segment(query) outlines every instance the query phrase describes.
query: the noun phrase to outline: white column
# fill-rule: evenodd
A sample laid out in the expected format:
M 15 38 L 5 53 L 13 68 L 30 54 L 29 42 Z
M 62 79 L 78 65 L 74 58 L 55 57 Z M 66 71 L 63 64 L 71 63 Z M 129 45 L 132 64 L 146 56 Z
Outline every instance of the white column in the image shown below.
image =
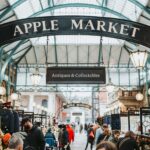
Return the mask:
M 55 112 L 55 93 L 50 93 L 48 96 L 48 110 L 49 112 L 54 114 Z
M 34 99 L 34 95 L 30 94 L 30 96 L 28 108 L 29 111 L 33 112 L 33 105 Z

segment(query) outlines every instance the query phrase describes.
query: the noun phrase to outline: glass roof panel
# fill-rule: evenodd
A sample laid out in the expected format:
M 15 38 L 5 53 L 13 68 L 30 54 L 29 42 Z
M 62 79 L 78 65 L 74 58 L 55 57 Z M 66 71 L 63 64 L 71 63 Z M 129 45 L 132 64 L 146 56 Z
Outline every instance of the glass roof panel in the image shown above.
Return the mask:
M 74 44 L 81 45 L 99 45 L 100 41 L 100 37 L 95 36 L 91 36 L 77 35 L 70 35 L 64 36 L 66 35 L 62 35 L 60 36 L 56 36 L 57 45 L 70 45 Z M 121 45 L 125 42 L 122 40 L 113 38 L 103 37 L 103 45 Z M 47 37 L 41 37 L 39 38 L 34 38 L 30 39 L 33 45 L 46 45 L 47 43 Z M 49 38 L 49 45 L 54 45 L 55 43 L 54 38 L 55 37 L 51 36 Z
M 24 2 L 21 6 L 20 4 L 19 6 L 15 8 L 15 12 L 19 20 L 20 19 L 26 18 L 33 14 L 33 10 L 32 6 L 29 1 Z
M 18 1 L 20 0 L 9 0 L 9 2 L 11 5 L 17 2 Z
M 58 8 L 57 6 L 59 6 L 59 8 L 57 11 L 55 10 L 53 15 L 88 15 L 105 16 L 108 14 L 113 15 L 113 13 L 104 12 L 100 7 L 99 9 L 99 11 L 97 6 L 101 6 L 102 5 L 102 1 L 94 0 L 71 0 L 55 0 L 54 2 L 54 6 Z M 126 17 L 132 19 L 130 20 L 134 20 L 138 19 L 139 16 L 142 11 L 140 7 L 135 6 L 135 4 L 127 0 L 123 0 L 117 1 L 108 0 L 107 5 L 103 5 L 104 7 L 117 12 L 121 14 L 123 10 L 123 13 Z M 22 18 L 28 17 L 36 12 L 40 11 L 48 7 L 48 2 L 44 0 L 41 0 L 41 4 L 39 0 L 29 0 L 19 5 L 16 9 L 15 7 L 15 11 L 19 19 Z M 145 5 L 148 0 L 142 0 L 142 4 Z M 10 0 L 11 5 L 14 1 L 15 0 Z M 64 5 L 68 4 L 70 4 L 69 6 L 67 5 L 67 7 Z M 45 13 L 43 13 L 43 15 L 48 15 Z M 136 15 L 135 12 L 135 8 L 136 10 Z M 116 17 L 118 16 L 114 16 L 112 17 Z M 94 6 L 95 8 L 95 9 L 93 8 Z M 49 13 L 48 13 L 49 15 L 51 14 Z
M 102 15 L 101 10 L 90 8 L 79 8 L 75 7 L 71 8 L 67 7 L 69 8 L 64 8 L 56 9 L 53 11 L 55 16 L 60 16 L 65 15 L 69 16 L 67 15 L 72 15 L 87 16 L 97 16 L 101 17 Z M 50 12 L 45 12 L 39 15 L 40 16 L 50 16 L 53 14 Z
M 129 16 L 130 20 L 136 21 L 140 15 L 140 14 L 142 11 L 142 10 L 132 3 L 128 1 L 127 0 L 125 7 L 123 11 L 123 13 L 125 16 Z
M 145 6 L 148 2 L 147 0 L 137 0 L 138 2 Z
M 91 4 L 99 4 L 97 5 L 101 4 L 102 1 L 96 0 L 55 0 L 54 3 L 55 1 L 55 5 L 63 4 L 72 3 L 79 3 L 88 4 L 86 3 Z
M 36 11 L 42 10 L 39 0 L 30 0 L 29 2 L 32 8 L 33 12 L 38 12 Z M 43 4 L 43 3 L 42 2 L 42 4 Z

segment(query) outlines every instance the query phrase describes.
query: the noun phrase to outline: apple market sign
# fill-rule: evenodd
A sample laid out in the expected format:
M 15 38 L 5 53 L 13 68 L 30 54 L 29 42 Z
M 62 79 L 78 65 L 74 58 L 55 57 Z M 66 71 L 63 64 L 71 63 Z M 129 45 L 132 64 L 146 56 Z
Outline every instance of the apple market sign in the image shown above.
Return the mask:
M 150 47 L 150 26 L 149 26 L 139 23 L 126 20 L 111 18 L 100 17 L 82 16 L 50 16 L 48 17 L 41 17 L 24 19 L 15 21 L 0 25 L 0 45 L 1 45 L 20 40 L 31 38 L 44 36 L 63 35 L 84 35 L 103 36 L 121 39 L 133 42 L 144 45 L 145 46 Z

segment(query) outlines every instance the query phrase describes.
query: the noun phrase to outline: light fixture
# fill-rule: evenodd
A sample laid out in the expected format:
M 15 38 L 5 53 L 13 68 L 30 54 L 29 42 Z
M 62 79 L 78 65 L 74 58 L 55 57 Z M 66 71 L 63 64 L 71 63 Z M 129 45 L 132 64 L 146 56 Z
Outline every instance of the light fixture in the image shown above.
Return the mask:
M 5 95 L 6 93 L 6 89 L 4 87 L 0 86 L 0 95 Z
M 110 93 L 113 92 L 115 87 L 113 83 L 111 82 L 111 78 L 109 78 L 109 82 L 106 86 L 107 93 L 108 92 Z
M 139 91 L 136 95 L 136 100 L 138 101 L 142 101 L 144 97 L 142 93 L 140 92 Z
M 140 77 L 140 68 L 138 71 L 138 75 L 139 85 L 139 91 L 136 95 L 136 100 L 138 101 L 142 101 L 144 97 L 145 96 L 141 93 L 141 89 L 140 88 L 141 88 L 140 84 L 141 86 Z
M 37 67 L 36 66 L 35 71 L 30 77 L 31 77 L 32 84 L 35 86 L 39 84 L 42 76 L 39 72 L 39 68 Z
M 138 69 L 142 69 L 144 67 L 147 60 L 148 55 L 147 52 L 148 51 L 142 51 L 138 50 L 138 51 L 130 53 L 130 57 L 132 61 L 134 66 Z

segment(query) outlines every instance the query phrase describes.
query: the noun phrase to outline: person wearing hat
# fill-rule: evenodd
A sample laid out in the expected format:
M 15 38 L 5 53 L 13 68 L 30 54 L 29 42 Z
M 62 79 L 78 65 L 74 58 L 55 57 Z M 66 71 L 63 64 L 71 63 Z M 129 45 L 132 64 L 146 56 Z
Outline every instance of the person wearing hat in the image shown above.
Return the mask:
M 24 145 L 24 148 L 29 147 L 31 148 L 29 149 L 36 150 L 45 150 L 45 140 L 44 136 L 42 132 L 37 126 L 33 126 L 33 125 L 30 119 L 28 118 L 24 118 L 22 121 L 22 126 L 23 126 L 25 131 L 27 134 L 26 141 L 26 145 Z
M 2 143 L 4 148 L 7 148 L 9 143 L 10 137 L 11 139 L 11 134 L 10 133 L 6 133 L 2 138 Z

